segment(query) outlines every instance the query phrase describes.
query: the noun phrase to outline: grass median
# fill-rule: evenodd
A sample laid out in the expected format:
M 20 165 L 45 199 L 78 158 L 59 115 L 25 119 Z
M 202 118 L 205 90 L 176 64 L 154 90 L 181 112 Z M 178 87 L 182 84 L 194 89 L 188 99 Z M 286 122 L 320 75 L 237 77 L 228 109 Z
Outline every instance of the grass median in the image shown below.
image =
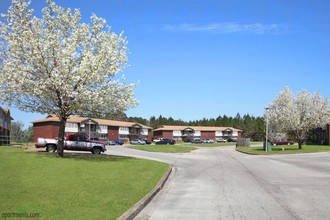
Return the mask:
M 195 143 L 197 144 L 193 143 L 192 145 L 195 145 L 201 147 L 215 147 L 230 146 L 234 146 L 237 144 L 234 142 L 229 142 L 221 143 L 223 142 L 219 143 L 221 142 L 215 142 L 213 143 Z
M 184 145 L 175 144 L 173 145 L 157 145 L 153 144 L 151 145 L 133 145 L 129 146 L 129 148 L 141 150 L 152 152 L 156 152 L 175 153 L 182 153 L 189 152 L 197 148 L 193 147 L 195 146 L 188 145 L 190 146 Z
M 236 148 L 237 151 L 250 154 L 259 155 L 266 155 L 283 154 L 287 154 L 306 153 L 310 153 L 321 152 L 330 151 L 330 146 L 320 145 L 303 145 L 301 150 L 298 147 L 298 145 L 292 145 L 288 146 L 272 146 L 272 150 L 267 152 L 263 150 L 263 147 L 240 147 Z
M 65 153 L 65 158 L 57 158 L 56 154 L 52 154 L 41 152 L 36 153 L 26 152 L 19 148 L 7 147 L 0 147 L 0 173 L 1 177 L 0 184 L 0 197 L 2 201 L 0 204 L 0 209 L 2 216 L 10 213 L 17 216 L 26 213 L 38 213 L 38 219 L 115 219 L 131 207 L 153 189 L 168 168 L 168 164 L 154 161 L 124 157 L 104 155 L 95 155 L 88 153 Z
M 230 146 L 234 146 L 237 144 L 233 142 L 227 143 L 221 143 L 215 142 L 217 143 L 177 143 L 173 145 L 158 145 L 154 144 L 148 145 L 132 145 L 128 146 L 129 148 L 147 151 L 151 152 L 155 152 L 174 153 L 184 153 L 189 152 L 194 150 L 198 147 L 213 147 Z

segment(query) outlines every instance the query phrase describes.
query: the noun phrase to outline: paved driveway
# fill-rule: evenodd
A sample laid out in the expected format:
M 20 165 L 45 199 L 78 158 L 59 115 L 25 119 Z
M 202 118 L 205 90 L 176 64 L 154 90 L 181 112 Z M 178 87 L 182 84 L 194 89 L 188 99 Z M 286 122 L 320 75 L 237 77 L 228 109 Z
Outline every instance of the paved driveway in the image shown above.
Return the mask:
M 119 155 L 125 155 L 153 159 L 166 162 L 174 165 L 175 169 L 164 189 L 156 197 L 136 218 L 137 220 L 148 219 L 161 220 L 176 219 L 180 220 L 191 219 L 249 219 L 253 220 L 276 219 L 284 220 L 291 219 L 330 219 L 330 153 L 322 153 L 291 155 L 259 156 L 246 155 L 236 152 L 233 147 L 201 148 L 190 153 L 178 154 L 144 152 L 123 147 L 111 147 L 107 153 Z

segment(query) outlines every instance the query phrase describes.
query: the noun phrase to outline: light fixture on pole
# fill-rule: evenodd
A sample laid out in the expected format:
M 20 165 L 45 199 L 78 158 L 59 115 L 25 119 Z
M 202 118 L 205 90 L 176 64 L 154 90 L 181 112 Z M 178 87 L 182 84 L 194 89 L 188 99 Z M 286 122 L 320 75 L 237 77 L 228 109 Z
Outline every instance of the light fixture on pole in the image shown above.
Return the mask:
M 265 108 L 266 112 L 266 133 L 265 148 L 266 153 L 268 150 L 268 115 L 269 107 L 267 107 Z

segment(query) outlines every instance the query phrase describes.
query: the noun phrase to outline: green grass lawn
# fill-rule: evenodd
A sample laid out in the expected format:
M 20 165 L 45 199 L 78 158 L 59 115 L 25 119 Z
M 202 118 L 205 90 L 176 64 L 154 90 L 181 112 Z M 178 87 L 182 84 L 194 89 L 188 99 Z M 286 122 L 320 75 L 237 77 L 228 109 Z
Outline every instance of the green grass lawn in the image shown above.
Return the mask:
M 320 145 L 304 145 L 303 144 L 302 149 L 298 149 L 298 145 L 293 145 L 289 146 L 272 146 L 272 151 L 265 152 L 262 147 L 240 147 L 236 148 L 238 152 L 239 151 L 245 153 L 253 154 L 258 155 L 264 155 L 283 154 L 287 154 L 304 153 L 308 153 L 319 152 L 330 151 L 330 146 Z
M 229 146 L 234 146 L 237 144 L 234 142 L 226 142 L 224 143 L 217 142 L 213 143 L 209 143 L 195 144 L 194 143 L 190 145 L 194 146 L 195 145 L 201 147 L 214 147 Z
M 129 146 L 129 148 L 141 150 L 153 152 L 157 152 L 174 153 L 182 153 L 189 152 L 197 148 L 191 145 L 182 145 L 178 144 L 172 145 L 157 145 L 151 144 L 153 145 L 133 145 Z
M 19 148 L 9 147 L 0 147 L 0 199 L 1 197 L 0 210 L 1 213 L 39 213 L 38 219 L 115 219 L 131 207 L 153 189 L 168 168 L 168 164 L 153 161 L 124 157 L 104 155 L 95 155 L 88 153 L 65 153 L 65 158 L 57 158 L 56 154 L 26 152 Z

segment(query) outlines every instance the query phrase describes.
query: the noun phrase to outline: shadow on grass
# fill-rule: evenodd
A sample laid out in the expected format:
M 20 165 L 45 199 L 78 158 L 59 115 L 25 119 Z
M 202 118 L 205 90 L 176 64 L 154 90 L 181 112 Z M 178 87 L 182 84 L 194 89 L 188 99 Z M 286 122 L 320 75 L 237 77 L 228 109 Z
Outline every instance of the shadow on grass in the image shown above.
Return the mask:
M 299 146 L 287 147 L 288 146 L 284 147 L 272 147 L 272 150 L 270 151 L 283 151 L 283 149 L 286 151 L 293 151 L 298 150 L 296 151 L 301 150 L 297 147 Z M 260 152 L 263 151 L 266 151 L 262 148 L 257 148 L 253 150 L 258 151 Z
M 262 147 L 240 147 L 235 149 L 238 151 L 244 153 L 259 155 L 263 155 L 282 154 L 287 154 L 304 153 L 308 153 L 325 152 L 330 151 L 330 146 L 322 145 L 303 145 L 301 150 L 297 145 L 293 145 L 291 146 L 274 146 L 273 145 L 272 150 L 266 152 Z
M 28 152 L 31 153 L 35 153 L 39 155 L 51 158 L 66 159 L 81 160 L 98 162 L 109 161 L 113 161 L 111 162 L 117 161 L 136 160 L 136 158 L 122 156 L 110 155 L 102 154 L 82 153 L 78 153 L 64 152 L 64 157 L 62 158 L 57 155 L 57 153 L 51 153 L 43 151 L 38 151 L 40 152 Z

